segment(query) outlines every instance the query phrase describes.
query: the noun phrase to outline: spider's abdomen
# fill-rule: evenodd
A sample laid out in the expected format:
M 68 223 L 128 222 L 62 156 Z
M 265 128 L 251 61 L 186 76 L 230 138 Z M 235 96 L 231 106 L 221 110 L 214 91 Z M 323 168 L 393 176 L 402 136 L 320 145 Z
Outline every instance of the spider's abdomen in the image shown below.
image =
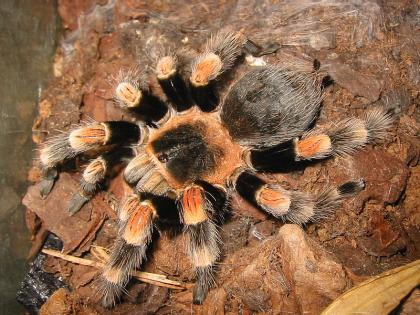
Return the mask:
M 150 155 L 154 157 L 155 162 L 159 167 L 163 175 L 172 187 L 181 187 L 198 180 L 204 180 L 214 184 L 223 184 L 227 177 L 235 168 L 241 164 L 241 154 L 242 150 L 239 145 L 233 143 L 227 131 L 218 121 L 214 114 L 205 114 L 196 110 L 193 110 L 184 115 L 174 117 L 166 124 L 152 135 L 147 145 L 147 150 Z
M 284 142 L 301 135 L 311 124 L 316 117 L 321 103 L 321 90 L 320 86 L 313 77 L 274 66 L 258 68 L 247 73 L 230 89 L 223 106 L 221 113 L 222 123 L 228 130 L 233 139 L 242 145 L 250 146 L 254 148 L 266 148 Z

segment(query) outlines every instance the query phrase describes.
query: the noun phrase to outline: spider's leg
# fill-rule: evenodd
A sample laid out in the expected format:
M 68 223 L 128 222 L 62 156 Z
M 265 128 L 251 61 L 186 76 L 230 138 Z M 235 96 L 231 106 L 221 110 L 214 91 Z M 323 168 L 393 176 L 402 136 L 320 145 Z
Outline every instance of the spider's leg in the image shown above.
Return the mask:
M 126 70 L 121 70 L 116 77 L 113 79 L 115 88 L 114 93 L 114 98 L 120 107 L 126 109 L 135 113 L 147 122 L 158 123 L 166 118 L 170 114 L 168 106 L 159 98 L 152 94 L 147 83 L 149 81 L 146 73 L 137 67 Z
M 300 138 L 296 138 L 289 141 L 265 150 L 254 150 L 250 152 L 249 158 L 249 162 L 253 168 L 262 171 L 278 170 L 278 166 L 284 165 L 292 167 L 302 161 L 321 159 L 336 155 L 341 156 L 351 154 L 361 149 L 368 143 L 374 143 L 380 140 L 386 135 L 386 131 L 391 125 L 394 119 L 394 114 L 384 108 L 379 107 L 371 110 L 366 113 L 365 117 L 361 118 L 352 117 L 308 132 Z
M 244 46 L 248 39 L 241 33 L 222 30 L 212 36 L 206 43 L 204 51 L 193 59 L 191 73 L 191 75 L 189 79 L 193 98 L 202 111 L 209 112 L 213 110 L 217 107 L 219 101 L 217 93 L 214 89 L 215 81 L 222 73 L 233 67 L 234 63 L 240 55 L 242 55 Z
M 112 307 L 117 302 L 130 278 L 130 273 L 141 265 L 146 256 L 146 250 L 151 240 L 155 221 L 158 217 L 156 207 L 152 200 L 148 199 L 142 200 L 139 195 L 133 194 L 127 198 L 121 207 L 118 214 L 119 224 L 118 236 L 111 251 L 110 257 L 103 269 L 102 274 L 99 280 L 100 284 L 100 288 L 103 295 L 102 300 L 103 307 Z
M 203 185 L 194 184 L 185 189 L 178 200 L 181 220 L 184 225 L 184 230 L 188 238 L 188 252 L 195 269 L 196 277 L 196 283 L 193 290 L 193 304 L 202 304 L 207 295 L 209 290 L 214 284 L 214 266 L 220 255 L 219 242 L 220 242 L 218 228 L 215 222 L 216 216 L 216 212 L 221 210 L 219 207 L 224 204 L 225 196 L 221 191 L 215 191 L 213 187 L 207 187 Z M 214 193 L 209 193 L 209 188 L 213 189 Z
M 285 190 L 278 184 L 267 183 L 251 171 L 245 170 L 234 176 L 232 181 L 235 188 L 242 197 L 252 204 L 276 217 L 285 221 L 290 221 L 297 224 L 304 224 L 310 222 L 314 222 L 327 217 L 336 209 L 338 208 L 343 199 L 352 196 L 364 188 L 364 184 L 363 180 L 349 181 L 336 188 L 330 188 L 325 190 L 316 196 L 311 195 L 305 192 Z
M 277 52 L 280 48 L 280 44 L 275 42 L 268 45 L 264 47 L 262 47 L 253 41 L 249 39 L 247 39 L 244 45 L 244 50 L 249 54 L 255 57 L 259 57 Z
M 180 61 L 186 58 L 180 53 L 176 54 L 169 54 L 160 58 L 157 63 L 156 68 L 156 76 L 161 87 L 165 94 L 172 104 L 176 111 L 181 112 L 187 110 L 192 107 L 193 103 L 191 97 L 189 88 L 181 75 L 181 68 L 185 62 Z
M 111 150 L 116 145 L 138 142 L 143 132 L 141 127 L 136 124 L 124 121 L 108 121 L 106 122 L 94 122 L 79 126 L 57 136 L 48 139 L 41 149 L 39 158 L 44 177 L 40 185 L 42 196 L 46 196 L 51 190 L 57 175 L 56 167 L 63 162 L 73 158 L 79 154 L 89 151 Z
M 95 159 L 91 160 L 84 170 L 80 182 L 80 189 L 73 196 L 69 203 L 68 210 L 71 216 L 72 215 L 79 211 L 83 205 L 87 203 L 101 188 L 103 183 L 113 167 L 118 163 L 123 161 L 123 158 L 127 157 L 133 154 L 133 150 L 129 148 L 119 148 L 119 149 L 102 155 Z

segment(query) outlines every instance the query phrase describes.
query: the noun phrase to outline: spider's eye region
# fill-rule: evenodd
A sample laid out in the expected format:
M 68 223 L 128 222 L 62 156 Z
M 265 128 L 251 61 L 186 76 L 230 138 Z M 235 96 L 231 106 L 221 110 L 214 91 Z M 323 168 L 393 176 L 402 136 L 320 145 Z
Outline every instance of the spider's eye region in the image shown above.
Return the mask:
M 216 159 L 221 155 L 220 148 L 210 145 L 204 137 L 205 127 L 201 121 L 196 123 L 186 124 L 181 124 L 172 129 L 166 131 L 160 135 L 149 144 L 154 155 L 160 162 L 165 164 L 165 167 L 169 174 L 177 181 L 181 183 L 199 178 L 213 171 L 216 166 Z
M 169 160 L 169 155 L 166 153 L 161 153 L 157 155 L 157 159 L 162 163 L 167 163 Z

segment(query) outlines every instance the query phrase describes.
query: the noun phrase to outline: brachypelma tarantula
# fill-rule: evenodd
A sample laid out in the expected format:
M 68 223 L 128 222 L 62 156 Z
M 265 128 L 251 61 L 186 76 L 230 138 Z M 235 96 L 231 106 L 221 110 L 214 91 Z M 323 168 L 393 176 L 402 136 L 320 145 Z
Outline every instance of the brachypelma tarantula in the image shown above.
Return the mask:
M 313 75 L 274 65 L 254 67 L 231 86 L 224 100 L 220 102 L 215 86 L 217 80 L 238 61 L 245 52 L 258 53 L 259 48 L 240 32 L 221 31 L 209 39 L 201 53 L 195 54 L 190 61 L 182 50 L 162 57 L 156 63 L 156 76 L 171 106 L 150 93 L 145 72 L 138 69 L 120 73 L 115 84 L 115 99 L 119 105 L 141 116 L 142 122 L 135 123 L 124 121 L 89 122 L 48 140 L 40 151 L 40 161 L 45 175 L 40 187 L 43 195 L 49 194 L 57 174 L 57 165 L 82 153 L 93 150 L 101 152 L 100 156 L 89 163 L 83 172 L 80 190 L 70 201 L 69 211 L 74 214 L 97 191 L 111 165 L 133 151 L 128 145 L 135 145 L 135 154 L 124 170 L 125 181 L 134 187 L 134 193 L 123 202 L 118 212 L 119 224 L 118 235 L 109 260 L 100 277 L 104 306 L 112 306 L 117 301 L 129 280 L 130 271 L 140 266 L 145 258 L 146 250 L 157 222 L 172 210 L 178 215 L 188 239 L 188 251 L 196 272 L 196 282 L 193 292 L 193 303 L 202 303 L 214 282 L 214 266 L 220 257 L 218 224 L 231 196 L 235 191 L 251 204 L 277 218 L 300 224 L 316 221 L 329 215 L 345 197 L 351 196 L 364 188 L 364 180 L 349 181 L 336 188 L 329 188 L 316 195 L 283 189 L 279 184 L 265 182 L 257 173 L 278 170 L 279 166 L 293 166 L 309 160 L 325 159 L 331 156 L 350 154 L 381 138 L 394 119 L 392 111 L 385 108 L 373 108 L 362 118 L 353 117 L 321 127 L 311 129 L 320 109 L 322 98 L 321 81 L 315 70 Z

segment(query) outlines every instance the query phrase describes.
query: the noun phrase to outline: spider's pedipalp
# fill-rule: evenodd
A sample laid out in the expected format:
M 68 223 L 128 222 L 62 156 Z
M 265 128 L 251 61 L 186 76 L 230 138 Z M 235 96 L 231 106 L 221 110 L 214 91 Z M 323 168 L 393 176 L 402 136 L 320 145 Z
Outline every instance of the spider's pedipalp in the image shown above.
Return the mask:
M 156 167 L 153 167 L 145 173 L 142 177 L 138 182 L 135 188 L 137 192 L 141 192 L 150 193 L 158 196 L 162 196 L 166 195 L 170 188 L 166 179 L 162 175 Z
M 142 201 L 139 196 L 133 195 L 128 198 L 121 208 L 119 214 L 121 220 L 119 230 L 119 235 L 113 246 L 110 257 L 103 270 L 100 280 L 100 287 L 103 295 L 102 302 L 105 307 L 112 307 L 120 296 L 130 277 L 130 273 L 141 265 L 145 257 L 147 246 L 150 243 L 153 229 L 153 224 L 157 217 L 156 209 L 152 202 L 148 200 Z
M 104 157 L 100 156 L 89 163 L 83 172 L 81 182 L 80 181 L 81 190 L 75 193 L 72 198 L 69 202 L 68 210 L 71 216 L 72 215 L 79 211 L 84 204 L 88 202 L 95 193 L 105 178 L 106 172 L 107 172 L 108 164 Z
M 159 59 L 156 66 L 156 73 L 158 81 L 162 89 L 177 111 L 180 112 L 184 111 L 188 109 L 193 105 L 188 87 L 182 78 L 180 74 L 179 66 L 178 62 L 179 58 L 175 55 L 168 55 Z
M 243 47 L 247 40 L 245 36 L 239 32 L 233 32 L 224 30 L 219 32 L 212 36 L 207 42 L 204 51 L 194 58 L 191 71 L 190 82 L 192 93 L 194 100 L 203 111 L 209 112 L 216 108 L 218 104 L 218 97 L 214 89 L 214 82 L 222 73 L 231 68 L 236 60 L 243 52 Z
M 188 252 L 191 260 L 195 268 L 196 278 L 196 283 L 193 292 L 193 303 L 198 304 L 202 304 L 209 290 L 214 284 L 214 266 L 220 255 L 219 242 L 220 242 L 218 229 L 216 224 L 213 219 L 215 212 L 222 209 L 215 209 L 214 206 L 220 205 L 219 200 L 225 198 L 224 194 L 217 193 L 211 195 L 214 200 L 210 200 L 206 190 L 200 185 L 194 184 L 184 190 L 178 201 L 181 220 L 185 225 L 184 230 L 187 236 L 188 248 Z
M 121 162 L 125 158 L 132 155 L 133 153 L 132 149 L 128 148 L 119 148 L 118 150 L 109 152 L 102 155 L 95 159 L 91 160 L 84 170 L 80 182 L 80 189 L 73 196 L 69 203 L 68 210 L 71 216 L 74 214 L 98 192 L 105 180 L 106 176 L 108 176 L 111 169 L 116 163 Z
M 58 176 L 58 172 L 56 168 L 54 167 L 50 167 L 52 168 L 43 169 L 42 172 L 42 179 L 39 184 L 40 188 L 39 189 L 41 197 L 44 198 L 50 193 Z
M 150 193 L 159 196 L 164 196 L 170 190 L 170 186 L 165 178 L 161 173 L 156 164 L 156 161 L 152 159 L 150 155 L 144 150 L 140 150 L 139 154 L 129 162 L 127 166 L 124 171 L 124 178 L 126 182 L 130 185 L 135 186 L 135 190 L 139 193 Z
M 330 188 L 315 196 L 302 192 L 285 190 L 279 184 L 270 184 L 261 179 L 251 172 L 245 171 L 236 177 L 234 185 L 239 194 L 249 202 L 277 218 L 299 224 L 304 224 L 310 222 L 314 222 L 328 217 L 337 209 L 344 198 L 352 196 L 364 188 L 364 182 L 361 180 L 348 182 L 336 188 Z
M 134 194 L 129 195 L 124 201 L 118 209 L 118 218 L 121 228 L 121 224 L 125 224 L 129 218 L 130 216 L 136 209 L 139 205 L 141 201 L 139 195 L 134 193 Z
M 101 156 L 97 158 L 90 162 L 83 172 L 82 177 L 82 181 L 81 185 L 84 191 L 90 194 L 94 193 L 96 189 L 98 184 L 104 180 L 108 167 L 108 163 L 105 158 Z
M 124 170 L 124 178 L 127 183 L 131 185 L 136 185 L 142 177 L 146 174 L 152 169 L 154 168 L 153 162 L 150 159 L 149 155 L 146 152 L 142 151 L 130 161 Z

